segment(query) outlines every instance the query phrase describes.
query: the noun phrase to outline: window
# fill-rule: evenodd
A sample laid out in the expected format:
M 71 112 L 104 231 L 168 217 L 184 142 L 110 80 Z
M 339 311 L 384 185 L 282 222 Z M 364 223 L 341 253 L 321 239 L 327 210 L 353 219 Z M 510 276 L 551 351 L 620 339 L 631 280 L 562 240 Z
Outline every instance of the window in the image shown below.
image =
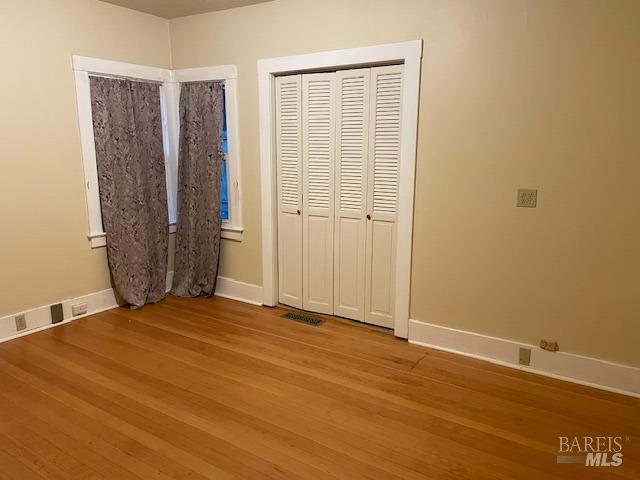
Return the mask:
M 222 171 L 221 199 L 222 237 L 240 241 L 243 233 L 240 194 L 237 100 L 236 95 L 237 74 L 235 65 L 228 65 L 180 70 L 170 70 L 78 56 L 73 56 L 73 64 L 76 86 L 77 105 L 82 147 L 89 226 L 88 237 L 93 248 L 106 246 L 106 235 L 103 228 L 99 196 L 89 85 L 89 74 L 115 76 L 140 79 L 162 83 L 161 90 L 163 133 L 169 216 L 169 232 L 174 232 L 177 213 L 177 186 L 179 123 L 178 107 L 180 83 L 184 82 L 218 80 L 224 80 L 223 166 Z
M 228 175 L 227 166 L 229 149 L 228 148 L 228 128 L 227 123 L 226 100 L 226 89 L 223 88 L 223 118 L 222 141 L 223 159 L 221 177 L 221 218 L 223 222 L 229 222 L 229 210 L 228 187 Z

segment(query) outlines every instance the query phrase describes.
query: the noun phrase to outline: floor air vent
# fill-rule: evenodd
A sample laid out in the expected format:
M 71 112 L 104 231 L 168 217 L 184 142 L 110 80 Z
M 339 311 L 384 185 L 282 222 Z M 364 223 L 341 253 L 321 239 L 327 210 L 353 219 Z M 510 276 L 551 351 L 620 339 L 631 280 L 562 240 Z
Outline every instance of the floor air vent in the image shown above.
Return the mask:
M 293 313 L 287 313 L 282 315 L 282 317 L 294 320 L 298 322 L 303 323 L 314 326 L 318 326 L 324 323 L 324 320 L 317 318 L 301 314 Z

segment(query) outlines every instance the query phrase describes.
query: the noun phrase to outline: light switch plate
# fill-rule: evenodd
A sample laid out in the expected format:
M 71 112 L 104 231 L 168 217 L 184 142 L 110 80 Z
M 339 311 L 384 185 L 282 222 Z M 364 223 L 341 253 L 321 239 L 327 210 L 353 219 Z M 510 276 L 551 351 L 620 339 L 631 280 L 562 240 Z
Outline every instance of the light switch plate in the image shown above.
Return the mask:
M 536 208 L 537 204 L 537 189 L 518 189 L 517 194 L 517 207 Z

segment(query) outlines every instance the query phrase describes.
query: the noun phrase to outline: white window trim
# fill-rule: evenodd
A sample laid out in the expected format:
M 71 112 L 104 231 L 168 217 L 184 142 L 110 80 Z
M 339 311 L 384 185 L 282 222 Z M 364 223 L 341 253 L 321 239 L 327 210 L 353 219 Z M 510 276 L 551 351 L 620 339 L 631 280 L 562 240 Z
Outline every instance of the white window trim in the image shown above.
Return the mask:
M 181 82 L 221 80 L 225 82 L 225 91 L 228 133 L 227 171 L 228 175 L 229 213 L 230 218 L 222 224 L 222 238 L 241 241 L 243 233 L 241 193 L 240 158 L 238 128 L 237 70 L 235 65 L 227 65 L 179 70 L 172 70 L 74 55 L 72 61 L 75 78 L 77 106 L 83 161 L 89 229 L 87 236 L 93 248 L 106 246 L 106 234 L 103 227 L 99 195 L 94 133 L 93 129 L 89 74 L 114 76 L 162 83 L 161 90 L 163 133 L 169 216 L 168 233 L 174 233 L 176 228 L 177 206 L 177 183 L 179 136 L 179 91 Z
M 240 178 L 239 118 L 238 111 L 237 69 L 234 64 L 218 66 L 184 69 L 171 71 L 172 82 L 175 86 L 185 82 L 223 80 L 225 84 L 225 104 L 227 127 L 227 142 L 228 146 L 227 163 L 228 185 L 229 219 L 222 224 L 222 237 L 234 240 L 241 241 L 243 232 Z M 177 126 L 174 131 L 179 132 L 179 117 L 176 115 Z M 174 105 L 178 105 L 177 100 Z M 179 92 L 177 96 L 179 101 Z
M 273 126 L 274 110 L 274 80 L 276 75 L 281 74 L 322 69 L 357 67 L 389 63 L 404 63 L 401 145 L 396 253 L 396 272 L 394 318 L 394 335 L 407 339 L 409 326 L 412 241 L 419 93 L 422 40 L 406 42 L 267 59 L 258 61 L 260 148 L 262 209 L 263 304 L 272 306 L 278 303 L 278 294 L 276 168 L 275 139 Z

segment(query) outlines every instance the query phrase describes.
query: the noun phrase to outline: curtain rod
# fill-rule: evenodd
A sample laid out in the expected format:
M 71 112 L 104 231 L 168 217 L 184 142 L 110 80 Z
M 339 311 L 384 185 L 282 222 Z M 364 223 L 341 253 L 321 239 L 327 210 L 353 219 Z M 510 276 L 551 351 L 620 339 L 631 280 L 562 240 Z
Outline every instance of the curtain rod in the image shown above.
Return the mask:
M 161 85 L 165 82 L 160 81 L 143 79 L 139 78 L 109 74 L 89 72 L 89 76 L 108 78 L 119 80 L 127 80 L 135 82 L 144 83 L 148 83 Z
M 217 79 L 213 80 L 198 80 L 188 81 L 176 82 L 177 83 L 182 84 L 186 84 L 207 83 L 222 83 L 223 87 L 225 86 L 225 79 Z
M 177 83 L 181 84 L 204 83 L 222 83 L 225 87 L 225 79 L 205 80 L 198 80 L 178 82 L 166 82 L 154 80 L 150 80 L 120 75 L 102 73 L 90 72 L 88 74 L 89 76 L 98 77 L 109 78 L 119 80 L 128 80 L 136 82 L 144 83 L 148 83 L 162 85 L 165 83 Z

